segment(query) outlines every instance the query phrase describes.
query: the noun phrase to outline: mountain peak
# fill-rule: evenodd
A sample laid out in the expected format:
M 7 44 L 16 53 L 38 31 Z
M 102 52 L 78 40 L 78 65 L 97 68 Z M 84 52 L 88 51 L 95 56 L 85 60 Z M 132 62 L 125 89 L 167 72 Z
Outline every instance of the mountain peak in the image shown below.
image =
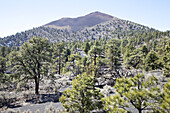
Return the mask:
M 97 15 L 109 18 L 115 18 L 112 16 L 98 11 L 94 11 L 96 12 L 93 12 L 87 15 Z
M 145 33 L 156 31 L 153 29 L 148 28 L 150 27 L 145 26 L 129 21 L 120 19 L 107 14 L 96 11 L 81 17 L 73 18 L 62 18 L 58 20 L 51 22 L 47 24 L 24 32 L 18 33 L 15 35 L 5 37 L 1 39 L 0 37 L 0 47 L 3 46 L 8 46 L 10 47 L 15 46 L 19 46 L 29 39 L 35 36 L 45 37 L 49 39 L 50 42 L 73 41 L 77 41 L 77 40 L 81 41 L 90 40 L 96 39 L 100 37 L 102 38 L 107 37 L 108 39 L 115 38 L 119 35 L 120 37 L 121 35 L 121 39 L 125 36 L 134 36 L 139 33 Z M 67 31 L 60 30 L 58 29 L 67 29 Z M 74 31 L 76 32 L 71 32 Z
M 96 11 L 89 14 L 105 14 L 100 12 L 98 12 L 100 11 Z
M 58 20 L 51 22 L 43 26 L 49 27 L 54 26 L 52 27 L 59 28 L 70 28 L 71 31 L 79 31 L 85 28 L 86 27 L 90 27 L 94 26 L 103 22 L 109 21 L 113 19 L 113 16 L 99 12 L 100 11 L 97 11 L 93 12 L 84 16 L 79 17 L 75 18 L 62 18 Z M 66 26 L 68 27 L 65 27 Z

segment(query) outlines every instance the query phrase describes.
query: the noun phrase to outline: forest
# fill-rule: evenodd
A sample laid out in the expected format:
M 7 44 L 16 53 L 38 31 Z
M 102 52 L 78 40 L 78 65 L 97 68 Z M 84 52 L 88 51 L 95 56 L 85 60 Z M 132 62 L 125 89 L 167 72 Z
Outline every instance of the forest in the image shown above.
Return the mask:
M 153 30 L 147 32 L 143 31 L 139 32 L 124 32 L 124 35 L 120 34 L 119 29 L 117 31 L 112 37 L 104 36 L 100 37 L 88 39 L 67 41 L 63 40 L 57 41 L 51 41 L 44 37 L 34 36 L 19 46 L 0 46 L 0 108 L 4 110 L 13 106 L 21 105 L 21 103 L 29 100 L 33 101 L 35 98 L 35 103 L 42 103 L 45 101 L 41 98 L 45 94 L 49 94 L 54 95 L 55 101 L 60 102 L 64 108 L 60 111 L 50 108 L 46 110 L 46 113 L 64 112 L 75 113 L 122 113 L 126 112 L 130 113 L 134 109 L 140 113 L 144 112 L 159 113 L 169 113 L 170 107 L 170 31 L 164 32 Z M 161 75 L 157 76 L 152 74 L 151 72 L 161 72 Z M 60 89 L 71 86 L 62 92 L 58 90 Z M 62 80 L 59 84 L 59 79 Z M 10 92 L 13 92 L 11 97 Z M 66 81 L 67 78 L 70 82 Z

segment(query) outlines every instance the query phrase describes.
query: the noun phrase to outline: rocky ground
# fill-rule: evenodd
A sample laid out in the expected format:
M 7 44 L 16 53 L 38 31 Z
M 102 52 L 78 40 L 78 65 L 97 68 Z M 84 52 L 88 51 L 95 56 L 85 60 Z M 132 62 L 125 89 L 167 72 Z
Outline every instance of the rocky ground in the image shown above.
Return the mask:
M 24 111 L 28 111 L 26 112 L 31 111 L 33 113 L 37 113 L 37 112 L 41 113 L 45 113 L 43 112 L 46 111 L 50 109 L 55 109 L 56 113 L 58 113 L 62 111 L 63 109 L 62 104 L 59 102 L 53 103 L 55 102 L 45 102 L 47 103 L 37 104 L 31 104 L 25 105 L 21 107 L 13 108 L 9 108 L 8 110 L 4 111 L 1 112 L 4 113 L 13 112 L 20 111 L 20 113 L 23 113 Z
M 40 93 L 38 96 L 34 94 L 34 89 L 33 87 L 28 89 L 26 87 L 26 89 L 22 87 L 19 91 L 15 89 L 10 91 L 9 89 L 5 88 L 7 90 L 0 90 L 0 113 L 2 112 L 5 113 L 9 111 L 10 110 L 21 111 L 21 112 L 29 110 L 33 112 L 33 113 L 39 109 L 40 113 L 44 113 L 41 111 L 45 111 L 45 108 L 49 106 L 51 102 L 51 106 L 56 109 L 61 110 L 63 109 L 62 106 L 59 101 L 59 97 L 63 94 L 61 93 L 68 88 L 71 88 L 71 77 L 73 76 L 61 75 L 56 75 L 56 78 L 52 80 L 44 80 L 44 82 L 40 84 Z M 33 86 L 35 84 L 31 83 L 30 82 L 29 86 Z
M 55 74 L 56 78 L 52 80 L 44 80 L 44 81 L 40 86 L 40 95 L 38 95 L 38 96 L 34 94 L 34 90 L 33 88 L 29 88 L 29 90 L 24 89 L 21 91 L 15 91 L 17 90 L 9 91 L 8 90 L 4 91 L 0 90 L 0 99 L 1 103 L 0 104 L 0 113 L 7 113 L 10 111 L 18 111 L 22 112 L 30 110 L 33 113 L 35 113 L 38 109 L 39 111 L 39 113 L 43 113 L 46 109 L 55 109 L 58 113 L 62 111 L 63 109 L 62 105 L 59 101 L 59 99 L 62 94 L 62 92 L 68 88 L 72 88 L 71 81 L 75 78 L 74 75 L 70 74 L 71 75 L 56 75 Z M 110 73 L 107 68 L 100 72 L 98 79 L 97 77 L 98 83 L 96 83 L 96 87 L 99 87 L 105 96 L 114 95 L 115 93 L 113 86 L 116 79 L 115 77 L 119 74 L 119 76 L 132 76 L 138 73 L 139 73 L 143 72 L 139 70 L 129 71 L 123 70 L 119 70 L 119 71 L 114 73 Z M 164 81 L 162 77 L 162 72 L 158 70 L 159 71 L 153 71 L 148 73 L 144 72 L 147 76 L 155 75 L 156 76 L 162 81 Z M 132 109 L 133 112 L 135 112 L 135 109 Z

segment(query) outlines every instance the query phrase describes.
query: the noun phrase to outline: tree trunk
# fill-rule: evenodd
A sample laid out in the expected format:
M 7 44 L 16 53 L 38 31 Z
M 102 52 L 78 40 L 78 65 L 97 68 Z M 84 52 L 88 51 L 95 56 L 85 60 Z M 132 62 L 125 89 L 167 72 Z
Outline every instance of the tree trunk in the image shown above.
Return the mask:
M 111 64 L 112 62 L 111 67 L 111 71 L 113 71 L 113 55 L 111 61 L 112 61 Z
M 39 92 L 39 81 L 37 77 L 35 77 L 35 94 L 37 94 L 38 96 Z
M 85 113 L 85 108 L 84 110 L 85 102 L 84 104 L 85 100 L 83 99 L 85 99 L 84 95 L 84 91 L 81 91 L 82 101 L 81 99 L 82 109 L 81 107 L 82 111 L 81 113 Z
M 97 57 L 95 52 L 94 61 L 94 65 L 96 65 L 96 57 Z
M 59 74 L 60 76 L 61 64 L 61 57 L 60 59 L 61 55 L 59 55 Z
M 137 110 L 139 111 L 137 112 L 142 113 L 142 110 L 140 109 Z

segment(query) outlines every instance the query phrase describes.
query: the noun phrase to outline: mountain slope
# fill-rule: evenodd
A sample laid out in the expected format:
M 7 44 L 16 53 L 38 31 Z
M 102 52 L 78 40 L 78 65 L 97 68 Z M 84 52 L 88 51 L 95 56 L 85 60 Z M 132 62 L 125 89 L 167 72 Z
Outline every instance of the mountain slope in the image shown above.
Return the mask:
M 51 24 L 51 26 L 50 27 L 44 26 L 39 27 L 28 30 L 24 32 L 18 33 L 17 33 L 14 35 L 8 36 L 0 39 L 0 46 L 10 46 L 8 47 L 16 46 L 20 46 L 26 41 L 34 36 L 37 36 L 44 37 L 48 38 L 50 42 L 72 41 L 80 41 L 93 40 L 99 38 L 106 38 L 107 36 L 107 39 L 114 38 L 122 38 L 130 36 L 133 36 L 140 33 L 147 33 L 155 31 L 157 31 L 146 26 L 141 25 L 130 21 L 124 20 L 101 13 L 97 12 L 93 12 L 95 13 L 92 13 L 83 17 L 79 17 L 75 19 L 80 20 L 82 21 L 80 23 L 80 21 L 76 24 L 76 22 L 73 22 L 77 25 L 80 24 L 85 27 L 81 27 L 82 30 L 74 31 L 68 29 L 64 29 L 64 26 L 60 26 L 60 28 L 57 28 L 57 26 Z M 109 20 L 98 24 L 96 24 L 100 21 L 97 21 L 98 20 L 102 21 L 105 20 Z M 74 25 L 74 27 L 70 27 L 69 25 L 66 26 L 71 28 L 70 29 L 76 28 Z M 96 22 L 94 21 L 95 19 L 96 17 L 97 19 Z M 59 20 L 55 22 L 62 21 L 60 20 Z M 79 27 L 76 29 L 80 29 L 80 27 Z
M 69 29 L 72 31 L 79 31 L 85 28 L 86 27 L 91 27 L 95 25 L 100 24 L 100 23 L 108 21 L 113 19 L 115 17 L 99 12 L 95 12 L 91 13 L 87 15 L 81 17 L 75 18 L 63 18 L 56 21 L 51 22 L 43 26 L 50 27 L 58 28 L 61 27 Z

